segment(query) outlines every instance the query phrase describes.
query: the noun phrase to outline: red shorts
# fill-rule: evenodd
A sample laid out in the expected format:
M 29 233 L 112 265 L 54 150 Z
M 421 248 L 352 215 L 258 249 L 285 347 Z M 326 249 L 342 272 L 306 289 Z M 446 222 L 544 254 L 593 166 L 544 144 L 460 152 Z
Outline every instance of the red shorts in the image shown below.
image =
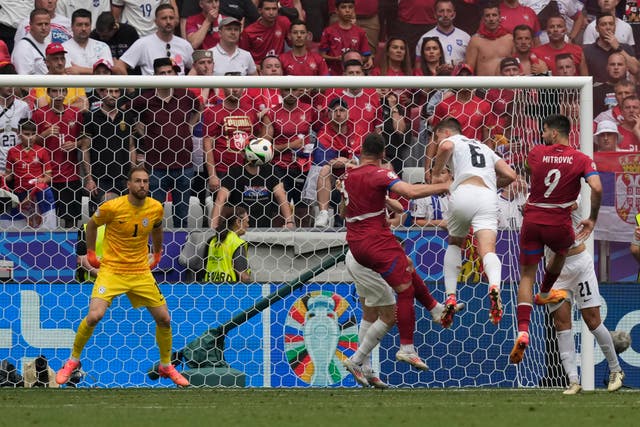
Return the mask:
M 390 239 L 370 239 L 354 242 L 349 242 L 349 247 L 354 257 L 358 263 L 379 273 L 386 282 L 393 288 L 403 284 L 410 283 L 412 279 L 412 267 L 410 264 L 405 252 L 395 238 Z
M 544 252 L 544 246 L 548 247 L 556 253 L 565 255 L 575 240 L 574 230 L 572 224 L 549 225 L 545 225 L 527 222 L 525 219 L 522 225 L 520 235 L 520 263 L 523 265 L 533 265 L 538 263 L 542 257 Z

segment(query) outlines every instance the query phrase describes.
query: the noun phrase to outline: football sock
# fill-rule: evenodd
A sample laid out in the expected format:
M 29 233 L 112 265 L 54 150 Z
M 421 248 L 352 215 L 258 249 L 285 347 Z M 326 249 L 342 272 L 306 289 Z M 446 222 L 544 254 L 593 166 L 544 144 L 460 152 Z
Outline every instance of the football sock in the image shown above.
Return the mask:
M 74 341 L 71 356 L 71 358 L 75 360 L 79 360 L 81 354 L 87 342 L 92 335 L 95 327 L 88 327 L 85 317 L 81 322 L 78 328 Z
M 366 320 L 361 320 L 359 327 L 358 334 L 358 352 L 362 347 L 363 343 L 364 343 L 367 332 L 370 328 L 373 323 Z M 363 369 L 370 368 L 371 362 L 368 353 L 362 362 L 361 361 Z
M 566 374 L 569 378 L 570 383 L 579 383 L 579 378 L 577 369 L 574 339 L 572 330 L 557 331 L 558 348 L 562 364 Z
M 500 260 L 496 254 L 492 252 L 486 254 L 483 258 L 483 266 L 484 272 L 488 279 L 489 285 L 497 285 L 499 290 L 501 285 L 501 276 L 502 268 Z
M 453 294 L 455 295 L 457 290 L 457 282 L 460 272 L 462 264 L 462 259 L 461 248 L 458 246 L 449 244 L 445 252 L 444 259 L 444 267 L 443 271 L 446 295 Z
M 433 297 L 422 279 L 415 269 L 412 274 L 412 284 L 414 288 L 415 298 L 417 300 L 426 308 L 429 310 L 433 309 L 437 305 L 437 301 Z
M 549 271 L 545 269 L 543 280 L 540 286 L 540 292 L 544 294 L 548 293 L 551 289 L 559 276 L 559 274 L 549 272 Z
M 529 329 L 530 317 L 532 310 L 532 305 L 528 303 L 519 303 L 517 307 L 517 312 L 518 332 L 528 332 Z
M 607 360 L 610 372 L 616 372 L 621 370 L 613 341 L 610 333 L 608 329 L 600 322 L 600 325 L 592 331 L 591 331 Z
M 400 339 L 400 344 L 413 344 L 413 337 L 415 325 L 415 312 L 414 303 L 415 289 L 413 285 L 402 291 L 397 294 L 396 316 Z
M 157 325 L 156 328 L 156 341 L 158 345 L 159 349 L 160 357 L 160 363 L 166 366 L 170 364 L 171 362 L 172 335 L 172 331 L 171 327 L 167 328 L 161 327 Z
M 364 362 L 369 359 L 370 354 L 373 349 L 387 333 L 392 327 L 379 319 L 378 319 L 369 327 L 366 335 L 360 344 L 357 352 L 353 355 L 352 360 L 356 363 L 361 364 L 363 368 L 370 368 L 370 362 Z

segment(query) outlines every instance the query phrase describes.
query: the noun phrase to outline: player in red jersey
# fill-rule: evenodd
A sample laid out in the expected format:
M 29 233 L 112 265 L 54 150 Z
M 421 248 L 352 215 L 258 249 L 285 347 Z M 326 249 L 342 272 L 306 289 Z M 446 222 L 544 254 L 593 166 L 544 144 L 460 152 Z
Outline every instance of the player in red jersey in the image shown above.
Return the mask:
M 521 363 L 529 341 L 529 327 L 534 283 L 538 264 L 543 254 L 544 245 L 556 253 L 552 263 L 547 266 L 540 288 L 540 293 L 535 296 L 536 304 L 559 303 L 567 297 L 566 291 L 552 288 L 561 271 L 569 249 L 575 240 L 581 241 L 587 238 L 593 230 L 598 215 L 602 193 L 602 185 L 593 159 L 569 146 L 570 119 L 561 115 L 551 115 L 543 121 L 543 137 L 545 144 L 534 147 L 528 154 L 527 163 L 531 178 L 530 194 L 524 210 L 524 217 L 520 237 L 520 265 L 521 277 L 518 292 L 517 318 L 518 322 L 518 335 L 510 356 L 510 363 Z M 576 235 L 572 225 L 571 208 L 580 193 L 582 177 L 591 188 L 591 203 L 590 216 L 580 222 L 581 231 Z
M 260 18 L 255 22 L 245 27 L 241 35 L 239 43 L 239 47 L 250 52 L 255 62 L 260 63 L 266 56 L 273 55 L 278 55 L 284 51 L 285 42 L 290 26 L 290 22 L 288 18 L 278 15 L 278 0 L 260 0 L 258 4 L 258 9 L 260 13 Z
M 324 59 L 319 53 L 309 51 L 307 45 L 309 34 L 305 21 L 294 20 L 291 24 L 289 31 L 289 42 L 293 48 L 289 51 L 279 55 L 283 70 L 283 75 L 312 76 L 324 76 L 329 75 L 329 69 Z
M 397 294 L 397 318 L 401 347 L 395 358 L 409 363 L 421 369 L 427 368 L 418 355 L 413 345 L 413 336 L 415 320 L 414 298 L 429 310 L 436 307 L 437 303 L 408 259 L 403 249 L 394 236 L 386 220 L 385 209 L 387 196 L 390 191 L 410 199 L 414 199 L 445 192 L 450 183 L 432 184 L 409 184 L 399 179 L 394 172 L 382 167 L 382 161 L 385 150 L 383 137 L 375 133 L 369 133 L 363 143 L 359 166 L 347 171 L 341 188 L 344 204 L 344 214 L 347 231 L 346 239 L 353 256 L 358 263 L 380 274 Z M 382 322 L 367 331 L 367 337 L 379 341 L 389 330 L 390 326 Z M 344 365 L 358 380 L 364 378 L 361 367 L 349 359 Z M 362 383 L 366 385 L 366 377 Z

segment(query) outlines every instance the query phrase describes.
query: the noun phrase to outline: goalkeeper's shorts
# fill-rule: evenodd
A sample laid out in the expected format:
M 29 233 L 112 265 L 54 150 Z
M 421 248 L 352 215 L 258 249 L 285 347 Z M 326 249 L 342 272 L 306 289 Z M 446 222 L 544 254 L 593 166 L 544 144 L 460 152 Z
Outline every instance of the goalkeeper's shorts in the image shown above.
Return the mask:
M 150 307 L 158 307 L 167 303 L 159 288 L 156 281 L 150 271 L 149 272 L 134 274 L 125 274 L 115 273 L 101 269 L 99 272 L 93 287 L 91 298 L 98 298 L 107 301 L 110 305 L 114 298 L 122 294 L 126 294 L 134 308 L 143 306 Z

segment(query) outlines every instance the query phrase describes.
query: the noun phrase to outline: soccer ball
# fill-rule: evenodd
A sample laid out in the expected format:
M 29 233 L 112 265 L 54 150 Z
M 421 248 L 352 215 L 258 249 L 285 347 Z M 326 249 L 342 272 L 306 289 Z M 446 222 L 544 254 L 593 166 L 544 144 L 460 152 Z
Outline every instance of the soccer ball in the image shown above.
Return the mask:
M 245 155 L 248 162 L 252 162 L 257 165 L 262 165 L 267 163 L 271 161 L 274 155 L 273 150 L 272 143 L 264 138 L 258 138 L 250 141 L 248 145 L 245 148 Z
M 625 331 L 610 331 L 612 338 L 615 350 L 617 354 L 621 353 L 628 349 L 631 344 L 631 337 L 629 333 Z

